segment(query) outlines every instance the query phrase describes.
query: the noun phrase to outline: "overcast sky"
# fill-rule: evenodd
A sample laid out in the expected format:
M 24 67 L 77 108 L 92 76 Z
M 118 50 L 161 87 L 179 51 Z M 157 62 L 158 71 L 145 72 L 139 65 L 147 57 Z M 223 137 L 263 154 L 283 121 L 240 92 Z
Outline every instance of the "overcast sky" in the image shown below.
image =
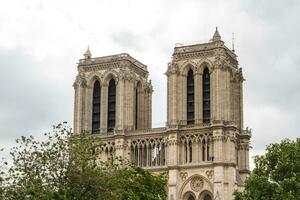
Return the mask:
M 266 144 L 277 142 L 286 137 L 295 138 L 300 136 L 298 128 L 300 120 L 300 44 L 300 0 L 247 0 L 243 1 L 233 0 L 220 1 L 210 0 L 153 0 L 149 1 L 135 0 L 91 0 L 87 1 L 63 0 L 40 1 L 36 0 L 0 0 L 0 145 L 7 148 L 14 144 L 14 139 L 22 135 L 32 134 L 37 136 L 51 129 L 51 125 L 64 121 L 72 124 L 73 114 L 73 82 L 77 73 L 76 64 L 89 44 L 93 57 L 126 52 L 148 66 L 154 88 L 153 101 L 153 126 L 164 126 L 166 117 L 166 100 L 166 78 L 164 74 L 176 43 L 191 44 L 209 41 L 217 25 L 226 46 L 231 47 L 233 31 L 235 34 L 235 49 L 246 80 L 244 87 L 244 108 L 245 126 L 252 128 L 253 134 L 251 143 L 253 147 L 251 155 L 264 152 Z

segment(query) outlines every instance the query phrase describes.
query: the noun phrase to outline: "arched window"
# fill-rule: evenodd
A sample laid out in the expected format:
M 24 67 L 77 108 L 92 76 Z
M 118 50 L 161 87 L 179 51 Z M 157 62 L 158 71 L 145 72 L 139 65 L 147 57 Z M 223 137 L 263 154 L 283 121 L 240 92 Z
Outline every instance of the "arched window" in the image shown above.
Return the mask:
M 203 199 L 204 200 L 212 200 L 211 196 L 208 194 L 206 194 Z
M 107 128 L 108 132 L 112 132 L 115 127 L 115 122 L 116 104 L 116 88 L 115 81 L 116 80 L 112 79 L 109 81 L 108 92 L 108 106 L 107 113 L 108 111 L 107 118 Z
M 93 94 L 92 115 L 92 132 L 93 134 L 100 131 L 100 120 L 101 96 L 101 90 L 100 83 L 97 79 L 94 84 L 93 90 Z
M 137 131 L 138 127 L 138 88 L 136 88 L 135 95 L 135 128 Z
M 209 123 L 210 121 L 210 76 L 208 68 L 205 68 L 203 72 L 203 83 L 202 81 L 203 87 L 203 123 Z
M 207 157 L 206 156 L 207 160 L 207 161 L 211 161 L 210 154 L 209 150 L 210 152 L 209 148 L 210 150 L 210 140 L 208 140 L 207 143 L 207 147 L 206 151 Z
M 193 71 L 190 69 L 188 73 L 187 80 L 187 124 L 193 124 L 194 122 L 194 78 Z
M 188 198 L 188 200 L 195 200 L 195 199 L 191 194 Z
M 188 161 L 188 143 L 186 142 L 184 143 L 185 147 L 185 163 L 189 162 Z
M 202 161 L 205 161 L 205 157 L 206 145 L 205 140 L 203 140 L 202 145 Z
M 189 145 L 189 162 L 192 162 L 192 156 L 193 152 L 192 143 L 190 140 Z

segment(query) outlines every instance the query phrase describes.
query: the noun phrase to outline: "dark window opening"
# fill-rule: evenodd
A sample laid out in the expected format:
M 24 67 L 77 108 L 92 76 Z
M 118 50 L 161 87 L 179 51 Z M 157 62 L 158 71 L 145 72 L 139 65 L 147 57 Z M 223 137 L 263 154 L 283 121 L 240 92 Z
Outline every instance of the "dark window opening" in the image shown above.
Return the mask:
M 212 200 L 211 196 L 208 194 L 206 194 L 204 198 L 204 200 Z
M 138 88 L 136 88 L 135 95 L 135 128 L 137 131 L 138 127 Z
M 101 98 L 101 92 L 100 83 L 97 79 L 97 81 L 95 81 L 93 89 L 93 102 L 92 107 L 93 105 L 92 112 L 92 132 L 93 134 L 99 132 L 100 130 L 100 119 L 101 103 L 100 104 Z
M 188 199 L 189 200 L 195 200 L 195 199 L 191 194 Z
M 109 81 L 108 92 L 108 108 L 107 113 L 108 111 L 107 120 L 107 128 L 108 132 L 112 132 L 115 127 L 115 123 L 116 103 L 116 88 L 115 81 L 116 80 L 112 79 Z
M 205 68 L 203 72 L 203 79 L 202 83 L 203 95 L 203 123 L 209 123 L 210 121 L 210 88 L 210 76 L 208 68 Z
M 194 124 L 194 78 L 193 71 L 191 70 L 189 70 L 187 78 L 187 124 Z
M 192 162 L 192 157 L 193 151 L 192 147 L 192 143 L 190 140 L 189 145 L 189 162 Z
M 205 161 L 205 155 L 206 145 L 204 140 L 203 139 L 202 146 L 202 161 Z

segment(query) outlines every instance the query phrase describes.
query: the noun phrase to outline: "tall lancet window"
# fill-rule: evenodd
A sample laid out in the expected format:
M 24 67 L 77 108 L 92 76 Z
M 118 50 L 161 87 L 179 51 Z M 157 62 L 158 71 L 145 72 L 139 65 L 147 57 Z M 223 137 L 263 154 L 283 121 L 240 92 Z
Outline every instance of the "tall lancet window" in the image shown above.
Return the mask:
M 115 123 L 116 103 L 116 88 L 115 81 L 116 80 L 112 79 L 109 81 L 108 92 L 108 106 L 107 113 L 108 111 L 107 120 L 107 128 L 108 132 L 112 132 L 115 127 Z
M 135 128 L 137 131 L 138 127 L 138 88 L 136 88 L 135 95 Z
M 210 121 L 210 88 L 210 76 L 208 68 L 205 68 L 203 72 L 203 123 L 209 123 Z
M 194 122 L 194 78 L 193 71 L 190 69 L 188 73 L 187 80 L 187 124 L 193 124 Z
M 140 107 L 139 103 L 140 99 L 141 85 L 141 84 L 142 83 L 138 82 L 136 87 L 135 94 L 135 114 L 134 112 L 135 116 L 134 115 L 135 123 L 135 128 L 136 130 L 142 128 L 138 126 L 140 126 L 139 122 L 138 118 L 139 120 Z
M 93 91 L 93 100 L 92 117 L 92 133 L 95 133 L 100 131 L 100 114 L 101 102 L 100 104 L 101 98 L 101 90 L 100 83 L 97 79 L 94 84 Z

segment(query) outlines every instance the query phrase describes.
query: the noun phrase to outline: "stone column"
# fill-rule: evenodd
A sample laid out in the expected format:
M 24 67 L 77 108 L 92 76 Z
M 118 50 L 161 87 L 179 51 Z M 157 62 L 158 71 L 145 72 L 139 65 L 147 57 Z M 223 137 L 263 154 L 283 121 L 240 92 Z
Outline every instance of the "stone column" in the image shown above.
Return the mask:
M 217 107 L 216 109 L 217 105 L 217 96 L 216 98 L 217 91 L 216 84 L 217 86 L 216 81 L 216 70 L 213 70 L 211 74 L 210 75 L 210 100 L 211 100 L 210 104 L 211 114 L 211 118 L 212 120 L 216 119 L 217 115 L 216 117 Z
M 192 162 L 194 163 L 198 163 L 199 161 L 198 160 L 199 154 L 198 147 L 199 149 L 198 142 L 194 141 L 193 140 L 192 147 L 192 152 L 193 150 L 192 157 Z
M 167 120 L 170 125 L 172 125 L 176 124 L 177 118 L 177 74 L 172 72 L 167 75 L 168 77 L 168 100 L 167 104 L 168 108 L 168 118 Z
M 116 148 L 115 155 L 118 157 L 122 157 L 123 159 L 125 155 L 126 157 L 124 149 L 125 147 L 125 142 L 124 138 L 119 138 L 115 140 L 115 150 Z
M 201 73 L 197 71 L 194 76 L 195 90 L 194 92 L 195 96 L 195 124 L 199 124 L 202 123 L 202 117 L 203 119 L 202 112 L 202 93 L 202 75 Z
M 213 131 L 213 136 L 214 152 L 214 160 L 215 162 L 222 161 L 223 161 L 223 150 L 224 152 L 223 143 L 223 139 L 224 137 L 221 129 L 218 129 Z
M 90 95 L 90 87 L 86 87 L 88 86 L 86 84 L 82 84 L 81 94 L 82 96 L 82 129 L 86 131 L 91 131 L 92 128 L 90 127 L 92 126 L 91 117 L 89 114 L 90 113 L 92 113 L 92 103 L 89 103 L 93 100 L 92 99 L 89 95 Z
M 181 77 L 182 81 L 181 80 L 182 88 L 182 94 L 180 95 L 182 98 L 181 103 L 182 101 L 182 108 L 181 119 L 183 123 L 183 124 L 187 124 L 187 77 L 186 75 L 182 75 Z
M 101 111 L 100 128 L 101 133 L 106 133 L 107 131 L 107 117 L 108 97 L 108 85 L 105 83 L 103 83 L 101 89 L 101 108 L 100 106 Z
M 124 79 L 119 79 L 116 86 L 116 130 L 124 130 L 124 94 L 125 96 L 124 91 Z
M 177 169 L 178 161 L 178 154 L 179 156 L 178 147 L 178 137 L 177 133 L 170 133 L 168 137 L 168 157 L 167 155 L 168 161 L 169 174 L 168 185 L 168 200 L 179 200 L 177 197 L 178 192 L 178 188 L 177 188 L 179 173 Z
M 85 86 L 85 91 L 83 92 L 85 97 L 85 99 L 83 103 L 83 108 L 85 111 L 84 117 L 85 119 L 85 130 L 90 131 L 92 130 L 92 121 L 93 103 L 93 87 L 89 86 L 87 86 L 86 88 Z M 100 120 L 101 122 L 101 117 L 103 116 L 100 116 Z M 101 109 L 101 104 L 100 107 Z
M 146 123 L 145 123 L 147 119 L 147 114 L 145 107 L 146 107 L 145 98 L 145 91 L 139 91 L 139 89 L 137 93 L 138 97 L 137 108 L 138 108 L 136 112 L 137 112 L 137 125 L 136 129 L 146 129 Z
M 178 119 L 180 124 L 184 119 L 183 112 L 184 112 L 184 108 L 186 108 L 186 100 L 184 103 L 183 96 L 183 79 L 184 79 L 186 83 L 186 80 L 183 78 L 186 77 L 179 74 L 178 77 L 177 86 L 178 84 L 177 94 L 178 92 L 177 103 L 177 121 Z
M 240 106 L 239 104 L 240 110 L 239 108 L 240 113 L 239 113 L 240 115 L 240 119 L 239 117 L 240 121 L 239 125 L 240 127 L 238 128 L 243 129 L 244 124 L 243 123 L 243 80 L 241 80 L 239 84 L 239 90 L 240 88 L 239 93 L 240 100 L 239 98 Z
M 81 105 L 80 84 L 76 82 L 73 84 L 74 90 L 74 117 L 73 124 L 74 133 L 80 133 L 81 129 L 80 120 L 81 122 L 81 114 L 80 109 L 81 111 Z

